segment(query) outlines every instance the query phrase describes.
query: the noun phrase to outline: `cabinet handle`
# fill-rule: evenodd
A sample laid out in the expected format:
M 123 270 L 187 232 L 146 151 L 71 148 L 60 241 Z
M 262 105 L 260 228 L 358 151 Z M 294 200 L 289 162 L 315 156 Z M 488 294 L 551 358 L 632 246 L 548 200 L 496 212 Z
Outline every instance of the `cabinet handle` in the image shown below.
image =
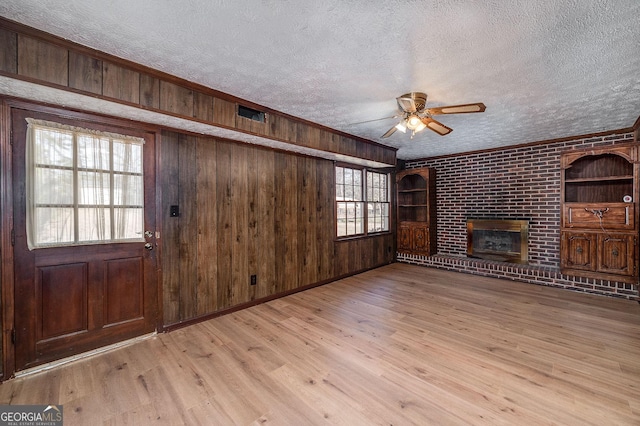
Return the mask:
M 608 207 L 603 210 L 604 209 L 591 209 L 585 208 L 585 212 L 586 211 L 591 213 L 600 219 L 602 219 L 605 213 L 609 211 L 609 209 Z
M 612 255 L 615 257 L 616 257 L 620 254 L 619 253 L 617 249 L 613 249 L 612 251 Z
M 603 232 L 607 232 L 604 227 L 603 224 L 603 218 L 604 214 L 608 212 L 609 208 L 608 207 L 603 210 L 604 209 L 592 209 L 584 208 L 585 210 L 586 211 L 591 213 L 599 219 L 600 227 L 601 228 Z
M 583 249 L 580 245 L 579 247 L 577 247 L 576 251 L 579 255 L 580 254 L 583 252 Z

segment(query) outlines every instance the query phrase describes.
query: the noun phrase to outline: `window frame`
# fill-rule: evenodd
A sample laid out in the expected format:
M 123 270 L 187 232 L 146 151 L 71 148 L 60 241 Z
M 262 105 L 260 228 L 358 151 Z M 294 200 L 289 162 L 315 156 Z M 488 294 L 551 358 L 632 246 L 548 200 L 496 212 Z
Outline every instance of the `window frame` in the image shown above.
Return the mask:
M 392 172 L 396 169 L 382 168 L 374 168 L 346 163 L 334 162 L 334 183 L 333 187 L 334 193 L 334 212 L 335 216 L 334 229 L 334 235 L 336 240 L 344 240 L 362 238 L 387 234 L 392 233 L 393 216 L 392 195 L 393 186 L 392 188 L 393 177 Z M 338 207 L 340 202 L 354 202 L 362 204 L 362 232 L 342 235 L 338 235 L 338 225 L 340 220 Z M 338 189 L 337 172 L 338 168 L 357 170 L 361 172 L 362 176 L 360 186 L 362 196 L 362 200 L 358 201 L 346 200 L 338 200 Z M 388 216 L 387 214 L 388 225 L 386 230 L 376 231 L 369 232 L 369 203 L 386 204 L 388 207 Z M 387 201 L 375 201 L 370 199 L 368 180 L 369 173 L 375 173 L 386 176 L 387 183 L 386 196 Z
M 145 194 L 144 148 L 145 138 L 141 135 L 115 133 L 88 127 L 66 124 L 61 122 L 27 118 L 26 167 L 26 191 L 31 207 L 27 206 L 26 222 L 29 250 L 120 243 L 136 243 L 145 241 L 143 233 L 146 219 Z M 47 208 L 64 208 L 71 209 L 72 225 L 69 229 L 73 239 L 51 242 L 40 241 L 37 237 L 37 214 Z M 39 202 L 40 188 L 36 189 L 36 175 L 39 170 L 63 171 L 71 174 L 71 201 Z M 71 164 L 62 164 L 39 162 L 36 157 L 37 131 L 66 134 L 71 144 L 71 150 L 67 152 L 71 160 Z M 87 238 L 86 229 L 79 228 L 82 215 L 92 209 L 98 211 L 98 216 L 103 216 L 102 222 L 108 224 L 108 231 L 103 237 Z M 140 230 L 135 232 L 136 236 L 117 236 L 116 227 L 123 226 L 124 222 L 116 220 L 117 210 L 139 210 L 141 219 Z M 122 169 L 115 164 L 115 150 L 125 146 L 138 146 L 139 156 L 134 157 L 140 165 L 133 170 Z M 108 197 L 97 196 L 103 202 L 81 202 L 80 200 L 88 195 L 82 191 L 91 187 L 81 185 L 80 180 L 92 177 L 109 183 L 98 187 L 100 191 L 108 190 Z M 130 184 L 136 191 L 134 197 L 143 197 L 136 203 L 124 202 L 115 193 L 124 186 L 115 182 L 129 178 L 139 178 L 139 184 Z M 103 146 L 93 153 L 94 158 L 102 157 L 98 164 L 80 164 L 80 153 L 84 148 L 83 137 L 97 142 Z M 103 161 L 107 160 L 105 168 Z

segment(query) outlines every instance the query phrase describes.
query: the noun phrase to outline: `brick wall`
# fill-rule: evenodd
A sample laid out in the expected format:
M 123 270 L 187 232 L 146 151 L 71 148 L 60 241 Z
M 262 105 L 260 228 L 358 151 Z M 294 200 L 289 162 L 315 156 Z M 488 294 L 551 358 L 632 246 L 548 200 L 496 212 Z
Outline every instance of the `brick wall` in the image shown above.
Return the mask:
M 398 254 L 399 261 L 510 279 L 620 297 L 635 298 L 639 296 L 637 287 L 622 283 L 566 276 L 559 273 L 560 185 L 560 152 L 567 150 L 633 142 L 633 133 L 621 134 L 518 147 L 492 152 L 474 153 L 406 162 L 405 168 L 431 167 L 436 169 L 437 195 L 437 221 L 438 255 L 427 257 Z M 494 218 L 529 219 L 529 265 L 519 265 L 466 259 L 466 218 Z

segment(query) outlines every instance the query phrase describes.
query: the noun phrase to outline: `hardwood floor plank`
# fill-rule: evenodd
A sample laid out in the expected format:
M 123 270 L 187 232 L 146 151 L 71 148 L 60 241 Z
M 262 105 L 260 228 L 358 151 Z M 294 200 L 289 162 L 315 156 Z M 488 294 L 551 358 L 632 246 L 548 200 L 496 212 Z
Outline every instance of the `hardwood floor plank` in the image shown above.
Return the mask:
M 112 425 L 165 424 L 172 425 L 291 425 L 485 424 L 490 425 L 640 425 L 640 306 L 636 302 L 402 264 L 394 264 L 210 320 L 45 371 L 10 380 L 0 385 L 0 404 L 64 404 L 65 425 L 107 424 Z

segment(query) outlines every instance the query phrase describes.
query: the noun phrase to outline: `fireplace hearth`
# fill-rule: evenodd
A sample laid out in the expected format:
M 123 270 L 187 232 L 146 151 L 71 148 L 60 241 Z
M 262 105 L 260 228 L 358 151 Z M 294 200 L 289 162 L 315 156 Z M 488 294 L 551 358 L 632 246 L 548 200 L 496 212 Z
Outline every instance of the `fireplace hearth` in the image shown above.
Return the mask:
M 467 256 L 490 260 L 522 264 L 528 264 L 528 220 L 514 219 L 467 219 Z

